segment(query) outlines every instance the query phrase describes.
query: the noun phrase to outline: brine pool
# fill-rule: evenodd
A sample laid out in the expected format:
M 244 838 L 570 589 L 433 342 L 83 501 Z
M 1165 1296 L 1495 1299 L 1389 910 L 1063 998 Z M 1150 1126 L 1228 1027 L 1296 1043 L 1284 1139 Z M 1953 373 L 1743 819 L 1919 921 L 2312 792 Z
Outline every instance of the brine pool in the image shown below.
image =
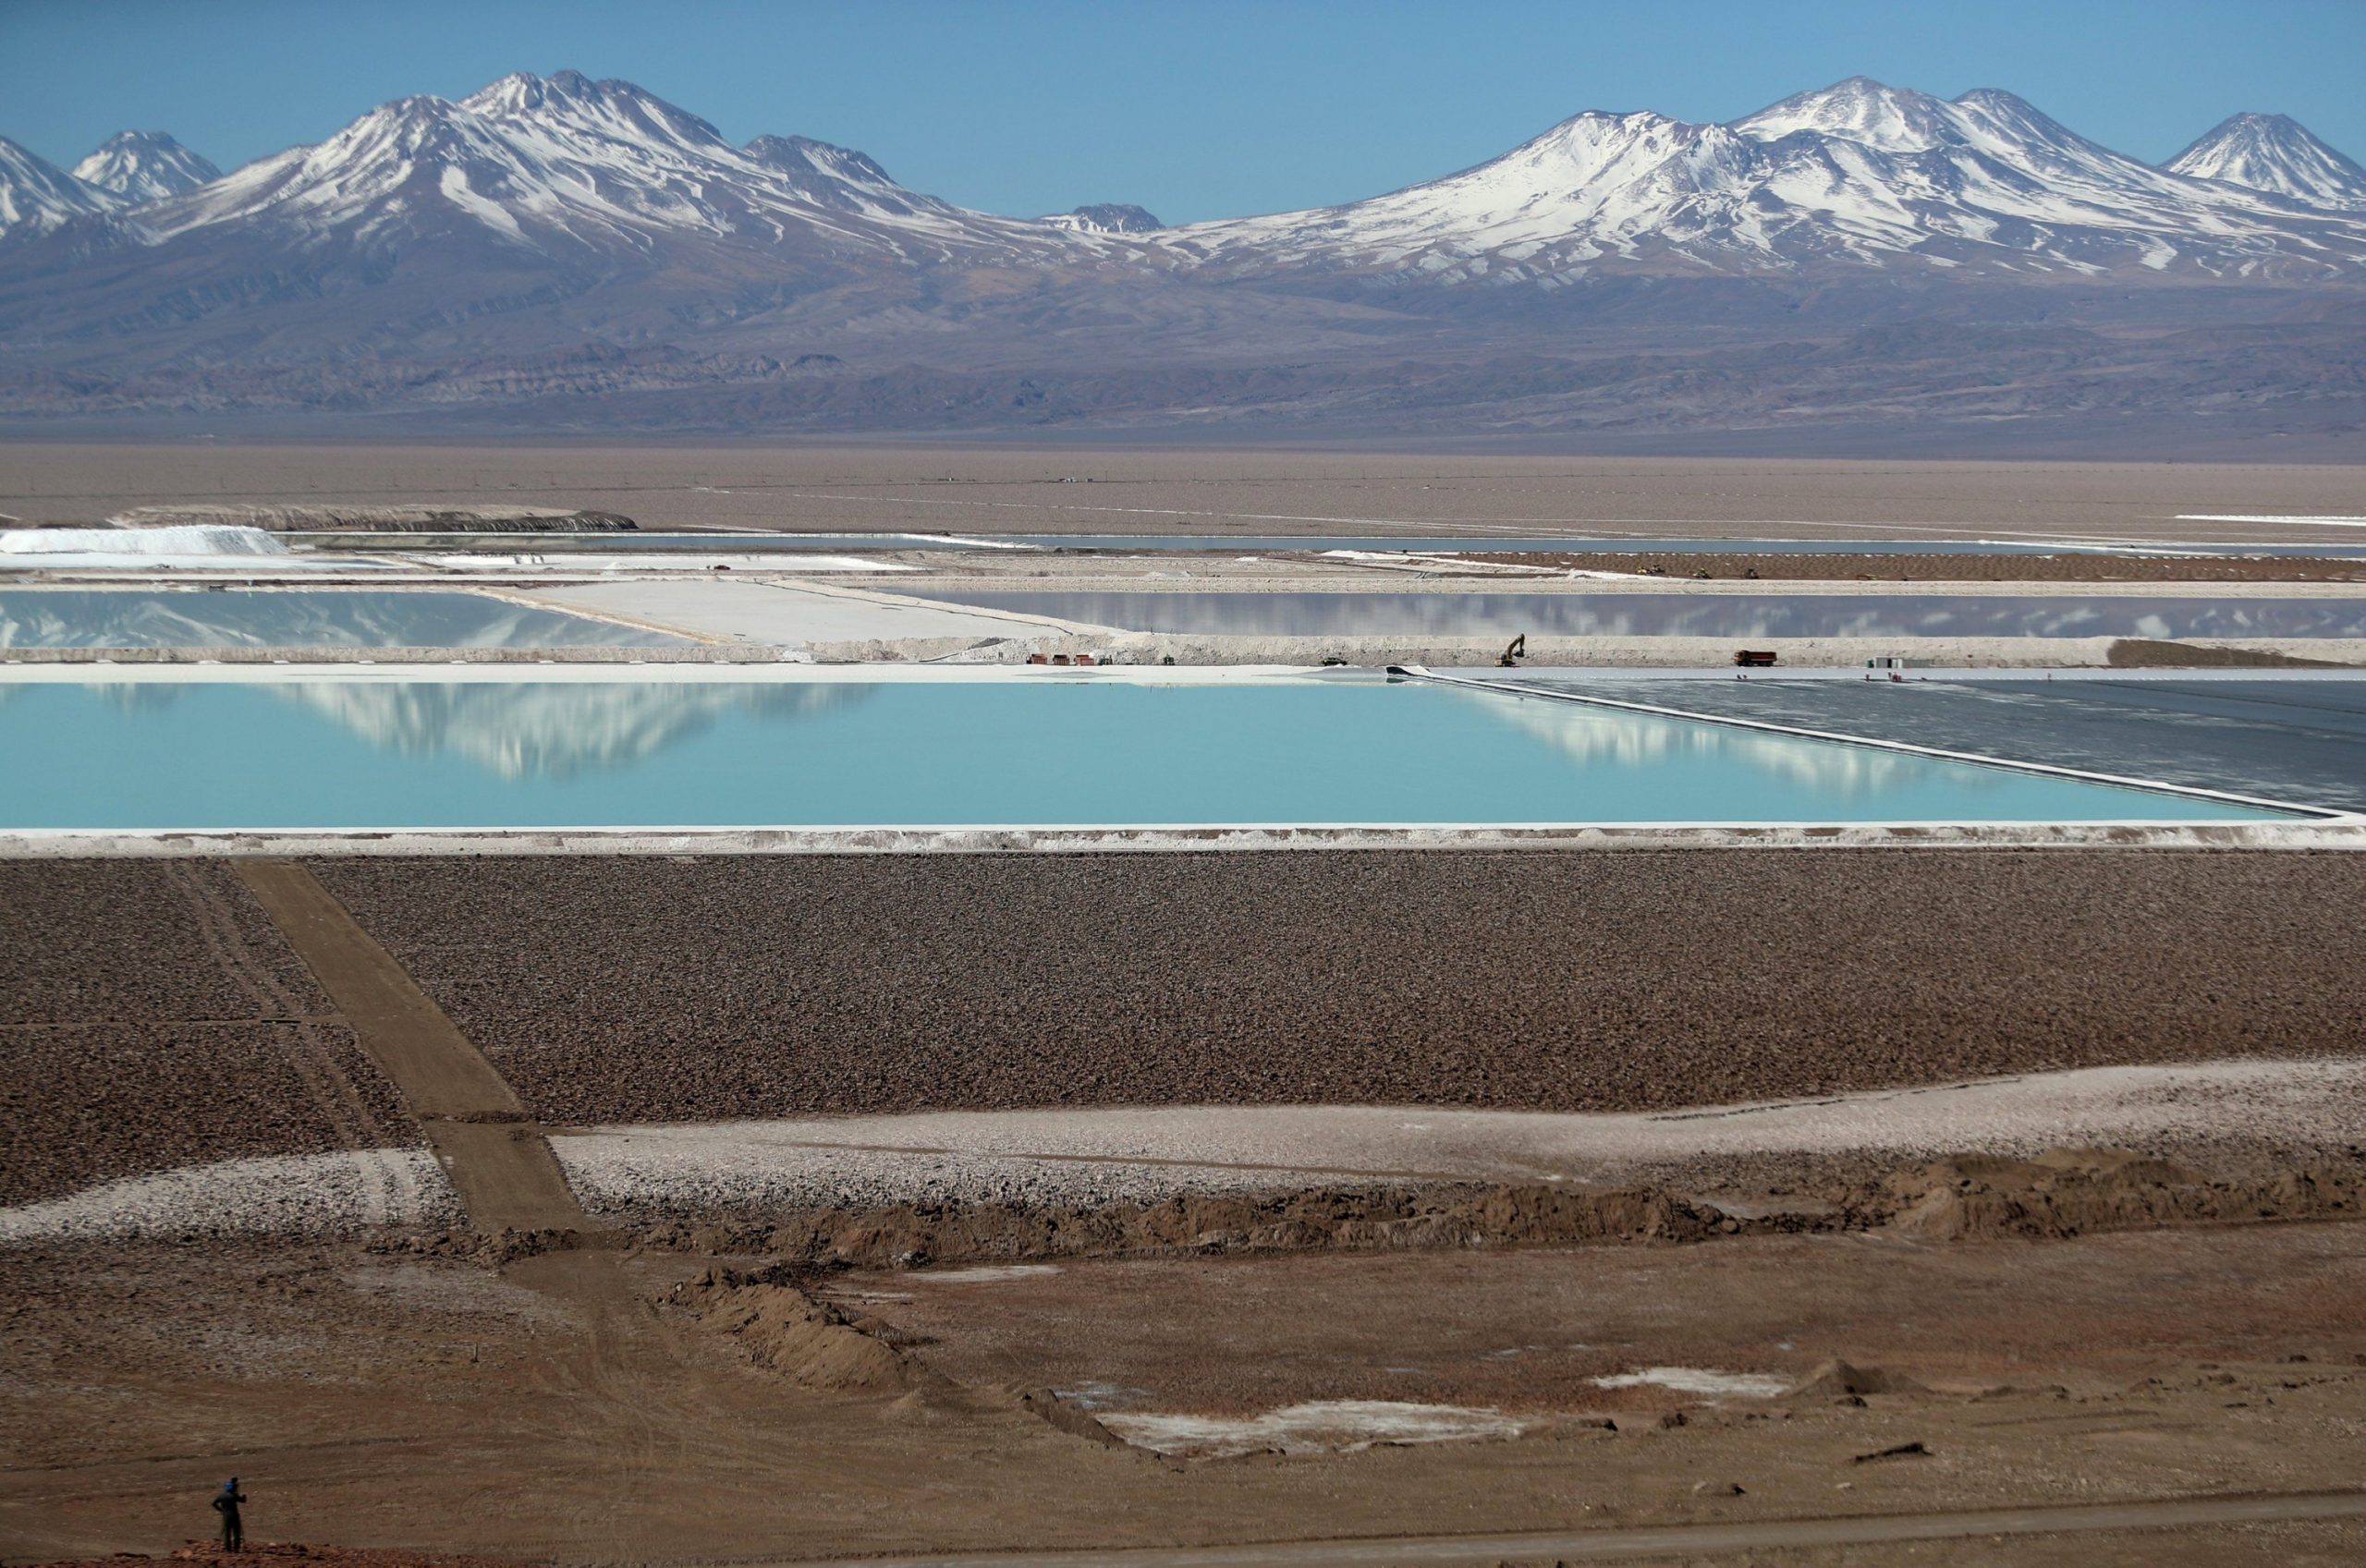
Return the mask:
M 687 638 L 477 593 L 443 590 L 157 589 L 0 589 L 0 647 L 175 648 L 257 647 L 493 647 L 499 648 L 681 646 Z
M 914 590 L 910 596 L 1149 633 L 1187 635 L 1393 636 L 1419 635 L 1699 636 L 1727 638 L 1840 638 L 1929 636 L 2181 638 L 2366 638 L 2366 597 L 2189 597 L 1901 593 L 1788 594 L 1608 592 L 1102 592 L 1069 590 L 981 591 Z
M 53 670 L 0 682 L 0 831 L 622 827 L 1056 827 L 1945 822 L 2261 822 L 2299 815 L 2216 800 L 1381 675 L 1231 675 L 1229 678 L 947 671 L 886 677 L 765 670 L 728 678 L 453 678 L 324 670 L 289 678 L 171 673 L 107 684 Z

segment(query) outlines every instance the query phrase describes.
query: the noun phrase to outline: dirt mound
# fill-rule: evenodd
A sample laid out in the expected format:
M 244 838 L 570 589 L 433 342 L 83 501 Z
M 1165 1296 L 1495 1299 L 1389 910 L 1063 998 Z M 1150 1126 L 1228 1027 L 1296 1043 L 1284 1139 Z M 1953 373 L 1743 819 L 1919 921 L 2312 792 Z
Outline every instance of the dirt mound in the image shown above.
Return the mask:
M 1881 1230 L 1932 1240 L 2052 1237 L 2182 1224 L 2356 1217 L 2366 1212 L 2366 1153 L 2248 1175 L 2213 1176 L 2134 1152 L 2088 1149 L 2052 1151 L 2029 1160 L 1961 1155 L 1871 1179 L 1813 1184 L 1785 1199 L 1721 1209 L 1655 1185 L 1594 1189 L 1530 1184 L 1313 1189 L 1271 1195 L 1181 1195 L 1155 1203 L 1072 1207 L 945 1203 L 868 1209 L 803 1209 L 750 1217 L 747 1222 L 659 1224 L 605 1234 L 599 1241 L 718 1257 L 765 1257 L 802 1268 L 920 1268 L 937 1261 L 1011 1262 L 1064 1258 L 1321 1251 L 1375 1251 L 1487 1246 L 1696 1243 L 1722 1236 Z
M 1043 1389 L 1023 1392 L 1015 1397 L 1019 1407 L 1037 1416 L 1062 1432 L 1106 1446 L 1128 1448 L 1128 1442 L 1079 1405 L 1062 1399 L 1055 1391 Z
M 1871 1394 L 1928 1392 L 1923 1384 L 1903 1375 L 1874 1367 L 1860 1367 L 1838 1358 L 1825 1360 L 1806 1379 L 1785 1392 L 1786 1399 L 1833 1398 Z
M 2216 1181 L 2161 1160 L 2116 1150 L 2074 1149 L 2050 1151 L 2028 1161 L 1982 1156 L 1944 1160 L 1892 1175 L 1868 1201 L 1875 1209 L 1887 1197 L 1889 1228 L 1915 1235 L 1945 1240 L 2015 1237 L 2061 1238 L 2096 1231 L 2146 1228 L 2182 1223 L 2263 1219 L 2303 1219 L 2360 1212 L 2366 1187 L 2356 1167 L 2295 1170 L 2262 1181 Z
M 671 1300 L 689 1308 L 702 1326 L 732 1337 L 755 1363 L 809 1387 L 847 1392 L 906 1393 L 944 1381 L 874 1333 L 857 1327 L 837 1307 L 811 1300 L 795 1283 L 790 1270 L 778 1264 L 749 1273 L 717 1267 L 673 1290 Z
M 1592 1191 L 1541 1185 L 1471 1185 L 1428 1188 L 1320 1189 L 1276 1196 L 1179 1196 L 1149 1205 L 1031 1209 L 994 1204 L 908 1206 L 855 1212 L 830 1209 L 796 1211 L 767 1225 L 659 1227 L 643 1234 L 649 1245 L 698 1252 L 766 1255 L 811 1266 L 911 1267 L 944 1258 L 1014 1260 L 1067 1257 L 1319 1250 L 1383 1250 L 1494 1245 L 1692 1241 L 1745 1228 L 1798 1229 L 1790 1215 L 1756 1222 L 1735 1221 L 1655 1187 L 1626 1187 Z
M 2348 668 L 2342 662 L 2313 659 L 2276 651 L 2202 643 L 2139 639 L 2118 639 L 2112 644 L 2106 656 L 2109 666 L 2116 668 L 2239 667 L 2244 668 Z

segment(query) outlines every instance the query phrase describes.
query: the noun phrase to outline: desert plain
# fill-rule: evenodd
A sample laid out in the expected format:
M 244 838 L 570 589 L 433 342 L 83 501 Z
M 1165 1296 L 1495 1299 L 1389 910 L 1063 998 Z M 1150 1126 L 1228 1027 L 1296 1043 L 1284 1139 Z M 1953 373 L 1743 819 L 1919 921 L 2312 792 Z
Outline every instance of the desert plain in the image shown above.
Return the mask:
M 2365 1429 L 2366 858 L 2327 846 L 1427 848 L 1065 854 L 74 855 L 0 861 L 0 1083 L 9 1135 L 0 1171 L 0 1557 L 25 1564 L 188 1550 L 225 1476 L 250 1490 L 249 1536 L 331 1562 L 1111 1562 L 1142 1563 L 2348 1563 L 2366 1554 L 2355 1457 Z M 543 503 L 624 512 L 650 530 L 1430 536 L 1733 540 L 1737 577 L 1751 540 L 2338 544 L 2362 509 L 2355 468 L 1787 463 L 1081 450 L 0 446 L 0 509 L 26 521 L 94 523 L 132 506 Z M 2192 748 L 2192 783 L 2336 793 L 2354 704 L 2276 688 L 2288 747 Z M 2061 582 L 2223 583 L 2238 562 L 2064 553 L 2037 556 Z M 2253 582 L 2349 580 L 2333 554 L 2241 560 Z M 1840 714 L 1848 700 L 1767 688 L 1702 708 Z M 1063 565 L 1155 577 L 1175 557 Z M 2030 760 L 2073 745 L 2032 722 Z

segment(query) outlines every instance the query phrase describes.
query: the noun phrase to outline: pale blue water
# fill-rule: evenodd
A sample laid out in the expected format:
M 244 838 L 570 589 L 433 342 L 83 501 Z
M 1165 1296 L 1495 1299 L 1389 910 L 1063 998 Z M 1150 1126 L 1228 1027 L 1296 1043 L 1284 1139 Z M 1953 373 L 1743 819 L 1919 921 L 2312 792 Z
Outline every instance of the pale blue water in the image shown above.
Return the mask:
M 552 609 L 521 605 L 488 594 L 439 590 L 139 589 L 0 590 L 0 646 L 123 648 L 157 647 L 629 647 L 680 646 L 687 638 Z
M 0 828 L 425 827 L 1515 822 L 2263 820 L 2275 812 L 1531 699 L 1374 680 L 1165 687 L 1086 677 L 918 683 L 313 680 L 248 683 L 0 684 Z
M 1841 594 L 1604 592 L 1104 592 L 1056 590 L 1007 591 L 911 589 L 911 596 L 1161 634 L 1360 636 L 1457 635 L 1693 636 L 1755 638 L 1924 636 L 2357 638 L 2366 635 L 2366 599 L 1864 593 Z

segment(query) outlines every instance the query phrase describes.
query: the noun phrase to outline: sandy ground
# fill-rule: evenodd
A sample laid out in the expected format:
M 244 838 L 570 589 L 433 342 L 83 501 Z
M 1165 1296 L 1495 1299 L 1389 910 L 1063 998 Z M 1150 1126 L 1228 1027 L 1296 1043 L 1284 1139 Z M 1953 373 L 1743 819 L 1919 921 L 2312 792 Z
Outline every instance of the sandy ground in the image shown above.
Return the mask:
M 1960 1393 L 2012 1383 L 2052 1383 L 2075 1366 L 2084 1392 L 2138 1385 L 2164 1361 L 2281 1363 L 2330 1369 L 2365 1392 L 2366 1318 L 2344 1296 L 2366 1281 L 2349 1225 L 2259 1227 L 2195 1237 L 2162 1231 L 2095 1236 L 2072 1245 L 1979 1242 L 1924 1247 L 1874 1236 L 1748 1237 L 1693 1247 L 1216 1258 L 1085 1259 L 1030 1270 L 852 1270 L 829 1279 L 824 1295 L 881 1315 L 920 1343 L 920 1357 L 966 1382 L 1008 1380 L 1018 1367 L 1099 1412 L 1248 1416 L 1312 1401 L 1360 1400 L 1487 1407 L 1512 1415 L 1661 1409 L 1687 1391 L 1733 1416 L 1782 1407 L 1765 1394 L 1799 1385 L 1832 1356 Z M 1330 1313 L 1351 1298 L 1358 1307 L 1345 1322 Z M 2215 1267 L 2194 1270 L 2197 1250 Z
M 1414 1103 L 1545 1110 L 1648 1110 L 2081 1066 L 2348 1053 L 2362 1036 L 2366 861 L 2342 855 L 1739 851 L 1554 857 L 1476 853 L 717 859 L 339 860 L 314 869 L 548 1120 L 573 1124 L 1112 1104 Z
M 2162 464 L 2017 464 L 1436 456 L 1359 453 L 889 447 L 855 448 L 573 444 L 545 447 L 167 445 L 18 444 L 0 447 L 0 511 L 31 519 L 97 520 L 132 505 L 176 503 L 575 504 L 632 516 L 645 528 L 740 527 L 803 531 L 1538 533 L 1764 537 L 2094 538 L 2270 541 L 2353 539 L 2357 530 L 2285 523 L 2180 520 L 2180 516 L 2366 516 L 2354 468 Z
M 12 1461 L 0 1478 L 0 1550 L 12 1562 L 165 1549 L 204 1529 L 203 1497 L 233 1470 L 248 1489 L 252 1535 L 575 1562 L 767 1560 L 1025 1544 L 1082 1546 L 1575 1527 L 2346 1487 L 2366 1400 L 2352 1227 L 2329 1225 L 1932 1247 L 1808 1237 L 1616 1249 L 1095 1265 L 985 1282 L 848 1275 L 833 1282 L 897 1331 L 937 1391 L 816 1387 L 761 1358 L 747 1338 L 660 1304 L 705 1260 L 671 1255 L 625 1259 L 631 1308 L 579 1293 L 581 1257 L 532 1258 L 496 1273 L 478 1263 L 342 1244 L 93 1246 L 10 1253 L 0 1395 Z M 1050 1383 L 1151 1414 L 1243 1416 L 1354 1390 L 1505 1413 L 1524 1429 L 1516 1440 L 1166 1464 L 1065 1434 L 991 1391 Z M 1660 1368 L 1805 1373 L 1834 1352 L 1937 1392 L 1767 1402 L 1589 1380 Z M 1925 1453 L 1863 1464 L 1854 1457 L 1915 1442 Z
M 1352 1222 L 1330 1238 L 1364 1250 L 1214 1260 L 1192 1234 L 1225 1200 L 1134 1213 L 1158 1258 L 867 1272 L 812 1266 L 791 1233 L 672 1224 L 617 1232 L 578 1209 L 508 1084 L 429 995 L 493 918 L 503 948 L 603 953 L 598 903 L 507 865 L 473 888 L 445 886 L 432 941 L 386 891 L 418 893 L 417 867 L 322 867 L 333 888 L 365 871 L 360 925 L 301 867 L 242 866 L 238 876 L 425 1125 L 469 1214 L 469 1230 L 154 1240 L 19 1236 L 0 1270 L 0 1556 L 12 1562 L 163 1550 L 204 1529 L 204 1496 L 238 1473 L 255 1537 L 574 1562 L 774 1561 L 1011 1546 L 1092 1548 L 1374 1537 L 1368 1562 L 1503 1562 L 1423 1536 L 1673 1523 L 1756 1528 L 1755 1521 L 2134 1500 L 2081 1561 L 2104 1562 L 2134 1527 L 2194 1562 L 2232 1561 L 2262 1540 L 2336 1555 L 2357 1534 L 2307 1511 L 2251 1525 L 2146 1509 L 2147 1498 L 2347 1489 L 2366 1404 L 2353 1219 L 2366 1192 L 2353 1157 L 2227 1178 L 2114 1156 L 1953 1161 L 1882 1176 L 1841 1205 L 1755 1219 L 1660 1193 L 1482 1188 L 1430 1222 Z M 2346 1061 L 2314 1081 L 2129 1078 L 1768 1113 L 1796 1129 L 1954 1124 L 2007 1139 L 2016 1115 L 2076 1104 L 2273 1129 L 2343 1103 Z M 2184 930 L 2207 951 L 2242 931 L 2263 875 L 2286 907 L 2328 908 L 2345 882 L 2296 887 L 2312 857 L 2116 857 L 2122 869 L 2169 868 L 2085 892 L 2136 918 L 2146 895 L 2192 906 Z M 135 1020 L 213 985 L 200 922 L 152 881 L 67 865 L 27 884 L 34 912 L 71 916 L 103 893 L 184 945 L 177 983 L 105 993 Z M 695 954 L 735 928 L 771 945 L 757 976 L 874 1009 L 780 956 L 801 950 L 747 919 L 785 893 L 722 871 L 732 915 L 704 920 Z M 2224 1033 L 2273 1023 L 2279 987 L 2327 991 L 2275 967 L 2310 946 L 2289 918 L 2250 941 L 2254 987 Z M 589 986 L 610 1016 L 642 1010 L 695 1040 L 698 1023 L 614 974 Z M 1390 865 L 1343 857 L 1359 896 L 1395 912 L 1409 892 Z M 687 909 L 664 864 L 638 863 L 634 917 Z M 101 921 L 37 989 L 53 1001 L 111 947 Z M 1394 1202 L 1332 1189 L 1291 1201 L 1290 1212 L 1386 1217 Z M 872 942 L 909 943 L 922 917 L 883 928 L 834 888 L 824 901 Z M 1199 999 L 1274 989 L 1253 970 L 1202 965 Z M 689 972 L 741 1009 L 727 945 Z M 518 923 L 492 892 L 506 881 L 567 931 Z M 1340 1549 L 1282 1545 L 1238 1562 L 1337 1562 Z M 665 926 L 642 921 L 637 971 L 665 967 Z M 1560 1235 L 1587 1245 L 1468 1246 L 1468 1227 L 1506 1241 Z M 1244 1431 L 1291 1452 L 1219 1457 Z M 894 1226 L 842 1212 L 839 1223 L 871 1227 L 884 1262 Z M 1500 878 L 1484 907 L 1537 906 Z M 1834 1355 L 1854 1363 L 1771 1398 Z M 2185 958 L 2190 979 L 2224 988 L 2238 979 Z M 1372 977 L 1400 1003 L 1421 975 Z M 1239 865 L 1287 906 L 1287 878 Z M 1149 1448 L 1111 1443 L 1095 1408 Z M 1198 905 L 1136 882 L 1167 914 Z M 925 919 L 957 906 L 941 885 Z
M 925 1203 L 1054 1205 L 1158 1202 L 1182 1192 L 1262 1192 L 1295 1185 L 1420 1181 L 1612 1184 L 1658 1178 L 1692 1186 L 1746 1182 L 1762 1171 L 1904 1161 L 1966 1149 L 2029 1157 L 2055 1147 L 2108 1146 L 2179 1157 L 2239 1145 L 2299 1149 L 2366 1142 L 2366 1060 L 2095 1069 L 1750 1105 L 1691 1107 L 1655 1114 L 1563 1114 L 1360 1106 L 1130 1108 L 966 1112 L 595 1128 L 555 1137 L 553 1146 L 577 1194 L 593 1211 L 655 1216 Z

